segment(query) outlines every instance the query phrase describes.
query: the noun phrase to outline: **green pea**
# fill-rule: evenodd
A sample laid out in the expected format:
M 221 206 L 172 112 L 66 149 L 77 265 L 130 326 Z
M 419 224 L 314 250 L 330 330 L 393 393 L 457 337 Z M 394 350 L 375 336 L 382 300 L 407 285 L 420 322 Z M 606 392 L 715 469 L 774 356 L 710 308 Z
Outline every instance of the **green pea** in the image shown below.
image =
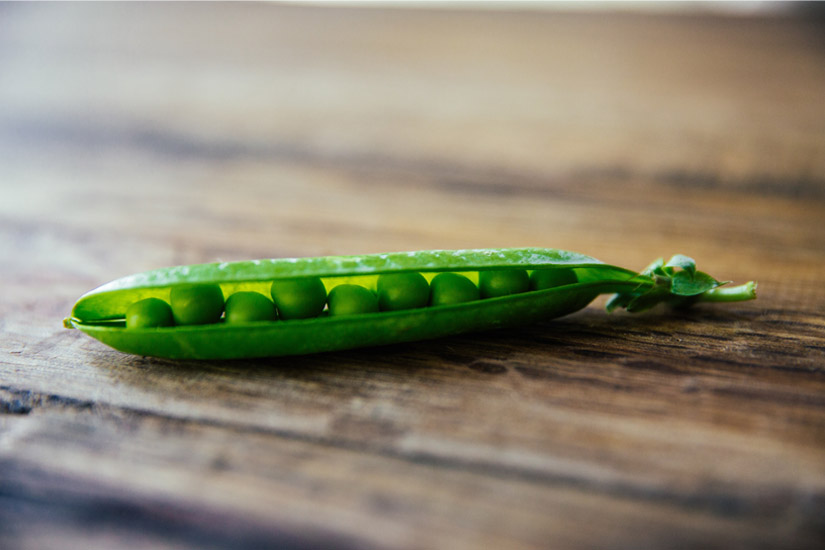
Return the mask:
M 170 301 L 175 323 L 179 325 L 194 325 L 214 323 L 219 321 L 224 308 L 224 298 L 220 286 L 216 284 L 198 284 L 194 285 L 172 287 L 170 295 Z
M 578 279 L 572 268 L 556 268 L 554 269 L 545 269 L 533 271 L 530 277 L 530 290 L 541 290 L 577 283 Z
M 276 315 L 275 307 L 272 301 L 264 295 L 257 292 L 247 291 L 233 293 L 227 300 L 225 308 L 225 322 L 230 323 L 242 323 L 260 321 L 271 321 L 275 319 Z
M 327 296 L 325 288 L 320 278 L 316 277 L 309 277 L 305 278 L 280 279 L 273 282 L 271 288 L 271 295 L 281 319 L 302 319 L 316 317 L 320 315 L 324 308 Z
M 126 327 L 130 329 L 141 328 L 169 327 L 174 325 L 174 321 L 172 311 L 168 303 L 158 298 L 146 298 L 130 305 L 126 311 Z
M 479 291 L 475 284 L 465 276 L 454 273 L 440 273 L 434 277 L 430 284 L 430 297 L 429 302 L 431 306 L 437 306 L 461 303 L 479 299 Z
M 429 297 L 429 283 L 420 273 L 410 272 L 408 273 L 386 274 L 380 275 L 377 281 L 377 289 L 380 311 L 386 311 L 402 310 L 426 307 Z
M 481 271 L 479 274 L 479 285 L 480 293 L 483 298 L 491 298 L 505 296 L 525 292 L 529 290 L 529 278 L 526 270 L 518 269 L 509 269 L 506 270 Z
M 329 292 L 329 315 L 356 315 L 359 313 L 374 313 L 378 311 L 378 297 L 367 289 L 359 285 L 338 285 Z

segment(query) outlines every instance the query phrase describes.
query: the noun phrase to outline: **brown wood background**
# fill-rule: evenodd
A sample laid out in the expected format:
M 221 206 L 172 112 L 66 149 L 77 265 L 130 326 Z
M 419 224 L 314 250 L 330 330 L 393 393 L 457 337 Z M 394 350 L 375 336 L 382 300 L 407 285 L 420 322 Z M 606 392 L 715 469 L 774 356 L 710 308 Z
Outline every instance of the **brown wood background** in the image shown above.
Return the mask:
M 0 547 L 21 549 L 204 548 L 819 548 L 825 538 L 825 230 L 825 33 L 816 13 L 782 17 L 324 8 L 258 4 L 2 4 L 0 8 L 0 331 Z M 543 246 L 577 250 L 625 267 L 641 268 L 656 257 L 684 252 L 720 279 L 760 281 L 758 301 L 637 315 L 603 313 L 603 299 L 574 316 L 528 327 L 405 345 L 296 358 L 232 362 L 174 362 L 125 356 L 60 325 L 81 293 L 118 276 L 167 265 L 222 260 L 443 248 Z

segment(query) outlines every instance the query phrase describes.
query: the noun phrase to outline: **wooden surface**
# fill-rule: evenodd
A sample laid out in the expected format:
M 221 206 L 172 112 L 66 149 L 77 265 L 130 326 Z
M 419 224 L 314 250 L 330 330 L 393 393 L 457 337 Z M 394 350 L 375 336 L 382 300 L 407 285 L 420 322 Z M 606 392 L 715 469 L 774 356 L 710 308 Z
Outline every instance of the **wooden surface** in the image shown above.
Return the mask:
M 810 18 L 367 10 L 269 5 L 27 4 L 0 4 L 0 331 L 0 547 L 21 549 L 248 548 L 820 548 L 825 536 L 825 237 L 825 43 L 820 22 Z M 206 363 L 165 361 L 122 355 L 60 324 L 80 294 L 115 277 L 166 265 L 236 259 L 442 248 L 542 246 L 576 250 L 628 268 L 641 268 L 656 257 L 684 252 L 718 278 L 760 282 L 757 302 L 700 306 L 687 313 L 604 314 L 602 300 L 568 318 L 527 327 L 406 345 L 287 359 Z

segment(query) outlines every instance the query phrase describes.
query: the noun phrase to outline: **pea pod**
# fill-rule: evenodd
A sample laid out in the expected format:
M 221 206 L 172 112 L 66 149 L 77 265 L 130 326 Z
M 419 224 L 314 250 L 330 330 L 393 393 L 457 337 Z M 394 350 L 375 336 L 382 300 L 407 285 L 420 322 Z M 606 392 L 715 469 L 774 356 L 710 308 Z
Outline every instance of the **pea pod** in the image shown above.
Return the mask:
M 171 267 L 128 276 L 103 285 L 79 298 L 64 326 L 78 329 L 119 351 L 140 355 L 182 359 L 223 359 L 305 354 L 421 340 L 480 330 L 523 324 L 562 316 L 580 310 L 601 294 L 613 294 L 607 309 L 622 307 L 638 312 L 661 302 L 682 306 L 698 301 L 737 301 L 755 298 L 755 286 L 753 282 L 733 288 L 717 288 L 724 284 L 696 270 L 692 259 L 678 255 L 671 262 L 657 261 L 641 273 L 603 263 L 586 255 L 555 249 L 523 248 L 509 249 L 444 250 L 329 257 L 258 260 Z M 482 271 L 526 270 L 532 274 L 546 270 L 567 271 L 567 276 L 548 278 L 561 280 L 558 286 L 457 303 L 387 311 L 376 311 L 336 316 L 325 311 L 315 317 L 252 322 L 223 322 L 174 326 L 126 328 L 125 313 L 132 304 L 150 298 L 168 301 L 173 290 L 196 285 L 217 285 L 227 298 L 237 292 L 253 291 L 268 296 L 275 281 L 320 278 L 327 292 L 340 284 L 357 284 L 375 292 L 377 279 L 381 274 L 420 273 L 429 281 L 442 272 L 460 273 L 476 283 Z

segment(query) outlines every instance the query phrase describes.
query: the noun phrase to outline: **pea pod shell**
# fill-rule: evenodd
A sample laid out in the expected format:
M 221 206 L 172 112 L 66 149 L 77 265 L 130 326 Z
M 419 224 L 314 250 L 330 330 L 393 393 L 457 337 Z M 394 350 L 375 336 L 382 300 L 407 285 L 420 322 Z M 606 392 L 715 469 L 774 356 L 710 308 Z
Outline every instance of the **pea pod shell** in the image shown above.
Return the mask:
M 310 258 L 294 258 L 206 264 L 165 268 L 121 278 L 89 292 L 78 300 L 67 323 L 115 349 L 134 354 L 173 358 L 222 359 L 302 354 L 420 340 L 466 332 L 527 323 L 568 314 L 585 306 L 600 293 L 613 292 L 633 284 L 634 272 L 602 263 L 588 256 L 556 249 L 503 249 L 448 250 Z M 120 322 L 127 307 L 138 300 L 149 297 L 168 298 L 171 287 L 196 283 L 218 283 L 227 295 L 240 290 L 262 290 L 275 279 L 309 276 L 320 277 L 329 285 L 354 279 L 372 280 L 382 273 L 409 272 L 475 271 L 508 268 L 537 269 L 559 267 L 575 267 L 580 281 L 573 285 L 449 306 L 443 306 L 393 312 L 372 313 L 338 318 L 324 316 L 312 319 L 232 325 L 222 323 L 155 329 L 124 329 Z

